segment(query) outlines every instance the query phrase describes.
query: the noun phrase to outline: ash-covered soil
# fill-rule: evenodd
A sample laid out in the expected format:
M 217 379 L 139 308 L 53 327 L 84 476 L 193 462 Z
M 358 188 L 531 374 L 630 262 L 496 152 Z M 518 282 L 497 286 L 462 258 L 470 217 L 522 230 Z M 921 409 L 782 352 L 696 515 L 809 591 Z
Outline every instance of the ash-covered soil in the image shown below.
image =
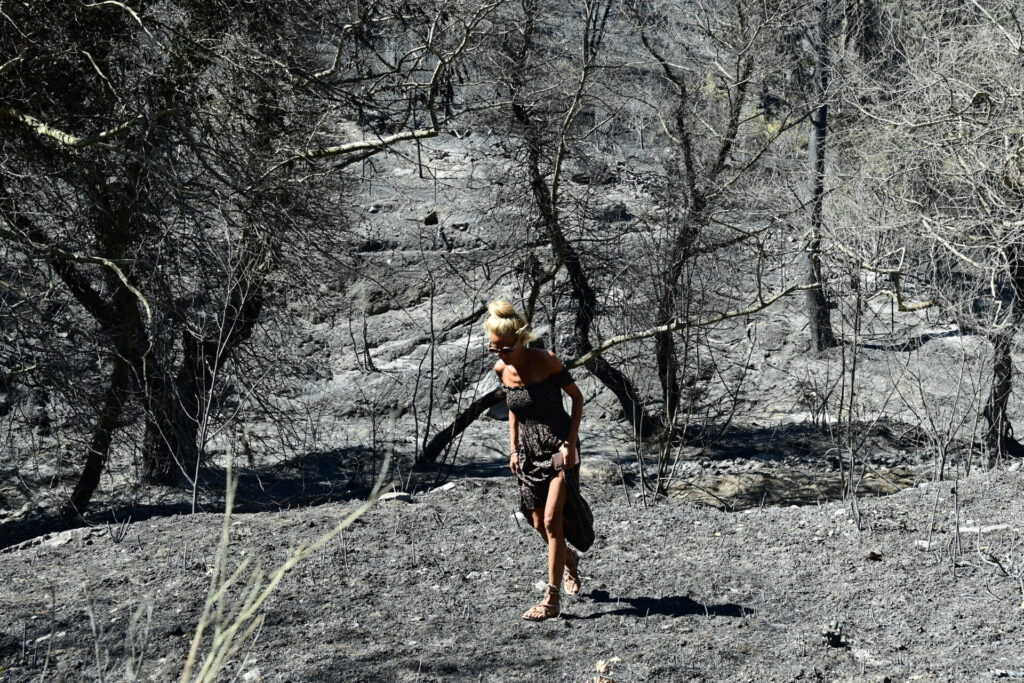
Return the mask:
M 247 681 L 592 680 L 600 674 L 613 681 L 684 680 L 980 680 L 1024 676 L 1024 560 L 1020 552 L 1024 505 L 1021 472 L 989 472 L 859 501 L 859 523 L 849 503 L 724 511 L 671 498 L 643 508 L 634 485 L 583 482 L 596 516 L 598 541 L 581 563 L 585 584 L 581 597 L 566 601 L 563 617 L 542 623 L 525 623 L 519 615 L 541 596 L 538 587 L 546 578 L 544 549 L 537 534 L 516 519 L 513 481 L 496 467 L 494 476 L 466 478 L 404 500 L 382 501 L 338 539 L 289 573 L 265 607 L 264 626 L 227 669 Z M 130 632 L 139 643 L 145 616 L 133 631 L 128 624 L 140 606 L 152 605 L 140 679 L 169 681 L 179 676 L 206 594 L 222 517 L 213 513 L 134 522 L 119 544 L 104 530 L 71 530 L 0 551 L 0 652 L 1 680 L 92 680 L 122 680 L 130 654 Z M 326 532 L 356 506 L 355 502 L 273 513 L 237 514 L 230 549 L 232 566 L 248 555 L 269 571 L 294 547 Z

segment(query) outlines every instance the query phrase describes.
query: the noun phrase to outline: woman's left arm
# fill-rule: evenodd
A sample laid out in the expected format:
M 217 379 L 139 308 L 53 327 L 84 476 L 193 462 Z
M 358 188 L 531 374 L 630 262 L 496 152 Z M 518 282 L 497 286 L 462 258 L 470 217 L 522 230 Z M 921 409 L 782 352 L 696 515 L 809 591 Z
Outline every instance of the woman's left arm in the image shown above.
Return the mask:
M 563 391 L 570 397 L 572 404 L 570 416 L 571 418 L 568 440 L 569 444 L 575 447 L 579 439 L 579 430 L 581 423 L 584 398 L 578 386 L 573 382 L 563 387 Z
M 570 415 L 570 427 L 567 441 L 575 450 L 579 437 L 579 430 L 581 425 L 584 400 L 582 393 L 575 382 L 568 375 L 569 383 L 562 386 L 562 390 L 570 397 L 572 404 Z M 565 368 L 553 352 L 547 351 L 545 361 L 548 365 L 547 370 L 550 375 L 566 372 Z

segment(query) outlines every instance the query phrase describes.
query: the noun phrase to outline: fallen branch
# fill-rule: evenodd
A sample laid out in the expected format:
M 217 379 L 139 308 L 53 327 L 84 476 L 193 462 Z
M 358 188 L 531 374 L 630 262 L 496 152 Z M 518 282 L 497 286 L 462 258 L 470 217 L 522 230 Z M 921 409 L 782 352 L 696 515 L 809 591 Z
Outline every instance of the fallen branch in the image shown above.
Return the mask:
M 789 286 L 777 294 L 767 299 L 760 297 L 758 303 L 748 308 L 722 312 L 703 318 L 695 320 L 676 318 L 668 323 L 639 331 L 615 336 L 605 341 L 587 353 L 565 364 L 568 369 L 583 365 L 608 350 L 621 344 L 646 338 L 681 329 L 708 326 L 728 319 L 750 315 L 763 310 L 780 299 L 796 291 L 804 291 L 819 288 L 819 284 Z
M 30 129 L 38 136 L 54 140 L 65 146 L 78 149 L 95 145 L 106 141 L 123 133 L 132 126 L 148 119 L 157 120 L 177 110 L 164 110 L 151 116 L 140 115 L 119 125 L 88 137 L 80 137 L 53 127 L 28 114 L 9 108 L 0 108 L 0 117 L 22 124 Z

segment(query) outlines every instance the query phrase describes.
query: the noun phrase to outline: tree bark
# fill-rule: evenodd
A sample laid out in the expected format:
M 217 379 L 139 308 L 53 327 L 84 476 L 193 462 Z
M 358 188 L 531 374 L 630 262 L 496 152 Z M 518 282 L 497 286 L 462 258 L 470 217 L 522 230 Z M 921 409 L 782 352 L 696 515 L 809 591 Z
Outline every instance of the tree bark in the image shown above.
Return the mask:
M 540 168 L 540 141 L 530 134 L 531 123 L 525 111 L 517 105 L 513 105 L 517 120 L 525 127 L 524 137 L 529 145 L 528 162 L 532 192 L 556 258 L 561 260 L 569 278 L 573 298 L 576 304 L 573 331 L 575 356 L 582 356 L 594 349 L 590 337 L 590 331 L 597 312 L 597 297 L 590 283 L 579 254 L 564 236 L 549 189 Z M 635 433 L 644 438 L 651 436 L 657 428 L 657 420 L 646 413 L 637 390 L 627 377 L 603 358 L 598 356 L 584 363 L 587 370 L 612 391 L 622 407 L 625 418 L 629 421 Z
M 269 268 L 258 265 L 266 262 L 257 256 L 264 252 L 249 234 L 243 248 L 250 257 L 240 259 L 232 276 L 233 285 L 230 290 L 224 317 L 213 334 L 199 338 L 185 328 L 182 333 L 183 360 L 171 382 L 155 372 L 148 380 L 150 416 L 147 422 L 144 442 L 143 477 L 146 482 L 173 486 L 181 483 L 183 473 L 192 473 L 197 465 L 202 466 L 205 456 L 201 451 L 200 428 L 206 412 L 215 408 L 214 404 L 204 405 L 216 379 L 216 373 L 250 338 L 264 306 L 263 277 Z
M 1014 374 L 1012 355 L 1015 336 L 1024 319 L 1024 256 L 1017 247 L 1011 246 L 1005 250 L 1009 266 L 1009 287 L 1011 299 L 1007 319 L 1003 321 L 1003 328 L 988 337 L 993 347 L 993 373 L 992 384 L 984 412 L 987 424 L 986 442 L 994 456 L 1008 454 L 1017 457 L 1024 456 L 1024 445 L 1017 441 L 1008 414 L 1008 401 L 1013 390 Z
M 183 474 L 195 466 L 199 453 L 197 441 L 199 425 L 200 389 L 209 373 L 204 370 L 200 348 L 203 344 L 186 330 L 182 335 L 184 358 L 173 382 L 154 372 L 146 383 L 148 415 L 144 439 L 142 479 L 147 483 L 176 486 L 182 483 Z
M 985 415 L 988 425 L 986 440 L 993 454 L 999 455 L 1014 451 L 1021 446 L 1014 439 L 1012 426 L 1007 414 L 1007 405 L 1013 386 L 1013 366 L 1011 354 L 1013 346 L 1013 333 L 1007 333 L 989 337 L 993 347 L 993 376 L 992 385 L 986 405 Z
M 691 254 L 698 232 L 693 226 L 695 220 L 699 220 L 704 207 L 703 199 L 694 191 L 689 193 L 691 204 L 675 236 L 662 282 L 662 291 L 659 298 L 655 322 L 660 325 L 669 322 L 677 316 L 676 308 L 678 303 L 677 290 L 684 271 L 685 265 L 691 258 Z M 680 373 L 674 331 L 668 331 L 655 336 L 656 357 L 663 397 L 663 412 L 662 419 L 664 424 L 673 424 L 681 402 Z
M 97 418 L 85 463 L 73 490 L 61 511 L 62 517 L 69 520 L 80 516 L 87 507 L 98 484 L 107 460 L 113 435 L 124 406 L 131 394 L 133 367 L 131 360 L 134 355 L 141 323 L 134 295 L 122 286 L 115 295 L 115 300 L 124 316 L 116 331 L 116 342 L 113 357 L 113 367 L 101 410 Z
M 485 412 L 492 407 L 500 403 L 504 398 L 504 391 L 499 387 L 478 398 L 457 416 L 453 423 L 433 436 L 422 450 L 419 458 L 416 463 L 416 469 L 421 470 L 427 464 L 437 462 L 438 458 L 444 453 L 448 445 L 471 424 Z
M 830 66 L 828 51 L 828 0 L 822 0 L 818 7 L 818 22 L 813 39 L 815 65 L 814 72 L 814 96 L 821 103 L 811 117 L 811 130 L 809 138 L 808 151 L 811 169 L 810 193 L 811 223 L 809 241 L 803 258 L 806 284 L 818 286 L 806 290 L 805 299 L 812 344 L 815 351 L 821 351 L 836 345 L 836 340 L 832 329 L 828 304 L 824 294 L 820 253 L 823 222 L 822 209 L 824 194 L 826 139 L 828 116 L 827 92 Z

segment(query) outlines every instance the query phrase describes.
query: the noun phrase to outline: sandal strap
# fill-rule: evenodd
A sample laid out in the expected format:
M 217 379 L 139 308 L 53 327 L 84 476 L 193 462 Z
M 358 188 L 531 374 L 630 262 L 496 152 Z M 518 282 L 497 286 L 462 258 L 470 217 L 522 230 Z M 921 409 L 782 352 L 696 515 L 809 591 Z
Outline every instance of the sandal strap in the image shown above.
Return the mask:
M 582 583 L 579 571 L 579 554 L 567 546 L 567 559 L 565 564 L 563 581 L 566 585 L 566 592 L 570 595 L 577 595 L 580 589 Z M 571 580 L 576 586 L 576 592 L 569 591 L 568 584 Z
M 523 616 L 529 620 L 542 620 L 555 617 L 560 615 L 560 592 L 558 587 L 549 584 L 543 600 L 529 609 Z

